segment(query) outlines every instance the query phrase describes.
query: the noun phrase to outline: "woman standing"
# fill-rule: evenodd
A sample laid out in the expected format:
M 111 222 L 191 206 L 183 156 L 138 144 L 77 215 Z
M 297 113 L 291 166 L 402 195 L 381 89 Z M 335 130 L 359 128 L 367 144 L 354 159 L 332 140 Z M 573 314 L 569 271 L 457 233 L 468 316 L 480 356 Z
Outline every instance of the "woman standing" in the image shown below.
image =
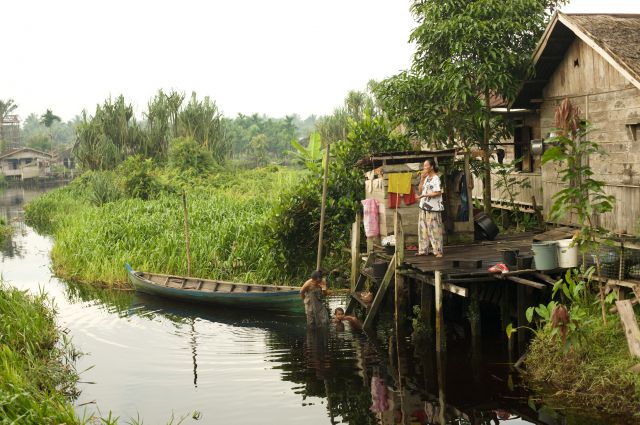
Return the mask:
M 327 289 L 327 285 L 325 280 L 321 271 L 317 270 L 311 274 L 310 278 L 305 282 L 301 288 L 300 293 L 304 303 L 308 327 L 327 327 L 329 323 L 329 314 L 323 303 L 323 296 L 326 295 Z
M 418 229 L 419 248 L 416 256 L 428 255 L 431 247 L 435 256 L 439 258 L 443 256 L 443 231 L 442 212 L 444 209 L 443 202 L 441 181 L 439 177 L 436 173 L 438 170 L 433 159 L 428 159 L 424 162 L 419 190 L 420 194 Z

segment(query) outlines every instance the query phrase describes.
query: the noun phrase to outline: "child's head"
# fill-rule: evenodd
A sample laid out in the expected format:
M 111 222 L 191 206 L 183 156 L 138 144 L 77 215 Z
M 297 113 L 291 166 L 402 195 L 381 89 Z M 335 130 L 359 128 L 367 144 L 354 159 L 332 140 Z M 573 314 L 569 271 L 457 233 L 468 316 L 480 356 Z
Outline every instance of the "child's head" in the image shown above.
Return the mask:
M 323 272 L 320 270 L 316 270 L 311 273 L 311 279 L 317 282 L 321 282 L 323 278 Z
M 345 313 L 343 308 L 339 307 L 337 307 L 334 312 L 337 320 L 341 320 L 344 317 Z

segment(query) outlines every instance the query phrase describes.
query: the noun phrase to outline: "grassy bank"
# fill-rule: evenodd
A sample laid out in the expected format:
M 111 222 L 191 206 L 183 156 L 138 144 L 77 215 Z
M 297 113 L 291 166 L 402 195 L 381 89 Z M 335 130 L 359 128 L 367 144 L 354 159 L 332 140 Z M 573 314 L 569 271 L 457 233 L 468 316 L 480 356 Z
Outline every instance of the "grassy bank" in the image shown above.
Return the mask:
M 555 400 L 564 407 L 583 409 L 588 408 L 603 414 L 619 417 L 631 417 L 640 418 L 640 374 L 630 371 L 632 367 L 640 363 L 640 359 L 631 356 L 618 313 L 608 313 L 604 323 L 594 283 L 579 278 L 577 274 L 567 273 L 567 278 L 562 282 L 557 283 L 554 292 L 556 300 L 528 311 L 528 316 L 538 324 L 525 363 L 527 377 L 534 386 L 539 386 L 552 404 Z M 608 312 L 614 299 L 610 296 L 605 306 Z
M 0 282 L 0 352 L 0 424 L 18 423 L 23 424 L 78 424 L 70 401 L 74 393 L 77 376 L 74 370 L 67 365 L 73 360 L 74 352 L 70 345 L 61 343 L 59 330 L 54 323 L 53 311 L 44 295 L 33 297 L 14 289 L 9 289 Z
M 55 239 L 52 255 L 54 271 L 60 276 L 77 281 L 115 285 L 126 285 L 125 261 L 140 270 L 183 275 L 187 274 L 181 187 L 174 183 L 177 179 L 168 172 L 160 170 L 152 176 L 153 182 L 145 185 L 154 189 L 139 191 L 147 197 L 131 197 L 117 173 L 92 173 L 75 181 L 68 186 L 46 194 L 29 204 L 26 209 L 27 220 L 37 228 L 53 235 Z M 191 275 L 207 278 L 266 283 L 283 283 L 298 276 L 284 276 L 279 270 L 277 252 L 272 251 L 267 220 L 272 219 L 272 210 L 280 194 L 300 179 L 301 171 L 272 167 L 258 170 L 219 170 L 203 178 L 194 179 L 185 186 L 188 200 L 189 229 L 192 267 Z

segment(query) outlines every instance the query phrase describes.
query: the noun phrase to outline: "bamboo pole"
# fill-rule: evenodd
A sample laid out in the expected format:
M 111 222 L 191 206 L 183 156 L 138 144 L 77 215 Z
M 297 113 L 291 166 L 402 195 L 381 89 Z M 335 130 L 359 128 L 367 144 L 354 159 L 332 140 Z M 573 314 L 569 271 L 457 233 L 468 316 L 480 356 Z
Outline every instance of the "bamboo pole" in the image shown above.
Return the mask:
M 185 246 L 187 261 L 187 276 L 191 276 L 191 269 L 190 246 L 189 236 L 188 217 L 187 206 L 186 193 L 183 188 L 182 195 L 183 206 L 184 218 L 185 240 Z
M 321 212 L 318 244 L 317 257 L 316 269 L 321 270 L 322 253 L 323 237 L 323 233 L 325 217 L 326 200 L 327 196 L 328 176 L 330 146 L 331 144 L 327 143 L 326 148 L 326 155 L 324 167 L 323 186 L 322 198 L 321 205 Z

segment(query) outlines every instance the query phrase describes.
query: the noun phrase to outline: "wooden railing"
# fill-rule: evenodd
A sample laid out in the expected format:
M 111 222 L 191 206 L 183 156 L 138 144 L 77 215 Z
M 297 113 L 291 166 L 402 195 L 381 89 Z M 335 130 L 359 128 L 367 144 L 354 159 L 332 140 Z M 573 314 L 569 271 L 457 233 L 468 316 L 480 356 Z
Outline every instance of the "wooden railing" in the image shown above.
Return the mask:
M 542 177 L 540 173 L 515 173 L 519 182 L 528 181 L 530 187 L 519 187 L 515 202 L 526 211 L 533 212 L 533 203 L 532 198 L 535 197 L 537 206 L 542 206 L 543 195 L 542 184 Z M 497 208 L 509 208 L 509 200 L 508 196 L 503 189 L 496 187 L 499 178 L 496 174 L 492 173 L 491 179 L 492 187 L 491 193 L 492 201 L 492 205 Z M 473 198 L 482 200 L 483 196 L 483 183 L 481 178 L 474 176 Z

